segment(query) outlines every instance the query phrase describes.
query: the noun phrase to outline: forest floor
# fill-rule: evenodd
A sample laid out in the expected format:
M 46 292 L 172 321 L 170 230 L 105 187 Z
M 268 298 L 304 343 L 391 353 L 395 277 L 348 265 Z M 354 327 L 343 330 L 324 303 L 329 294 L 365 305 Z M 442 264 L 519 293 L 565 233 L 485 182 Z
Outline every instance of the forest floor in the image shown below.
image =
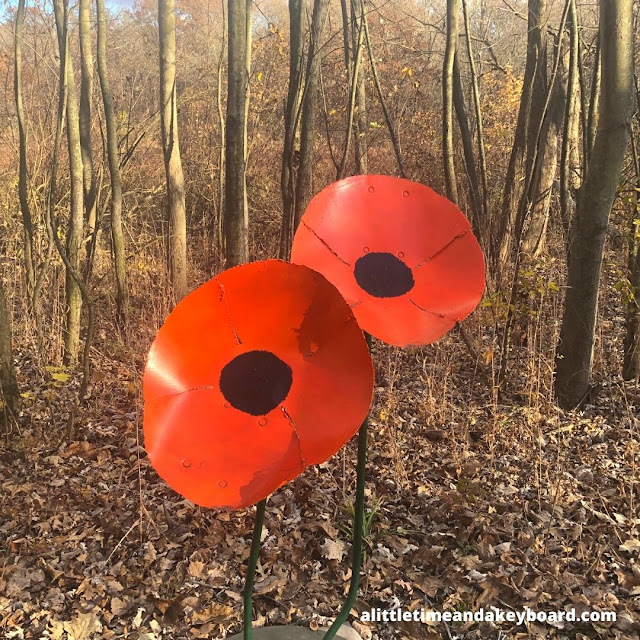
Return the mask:
M 477 610 L 494 606 L 506 611 L 539 610 L 616 611 L 617 622 L 600 624 L 484 623 L 360 622 L 352 615 L 351 622 L 363 638 L 451 639 L 490 638 L 616 638 L 628 640 L 640 638 L 640 487 L 638 472 L 640 449 L 640 389 L 615 377 L 603 377 L 597 393 L 579 412 L 563 413 L 519 375 L 517 357 L 510 378 L 515 381 L 500 398 L 454 332 L 435 346 L 401 351 L 375 343 L 376 397 L 371 416 L 367 491 L 369 520 L 363 580 L 355 610 L 384 609 Z M 55 367 L 42 368 L 33 358 L 34 346 L 18 345 L 16 356 L 23 401 L 21 428 L 0 443 L 0 634 L 1 638 L 71 640 L 130 638 L 134 640 L 220 638 L 241 628 L 243 580 L 255 511 L 217 512 L 197 507 L 171 491 L 150 467 L 142 445 L 140 380 L 146 348 L 133 359 L 115 337 L 101 334 L 94 350 L 94 374 L 90 397 L 78 411 L 73 409 L 79 381 L 77 374 Z M 356 439 L 326 463 L 310 469 L 269 498 L 255 589 L 255 616 L 259 625 L 294 623 L 316 628 L 330 621 L 341 605 L 350 579 L 350 514 L 354 483 Z M 153 323 L 140 322 L 147 341 L 153 336 Z

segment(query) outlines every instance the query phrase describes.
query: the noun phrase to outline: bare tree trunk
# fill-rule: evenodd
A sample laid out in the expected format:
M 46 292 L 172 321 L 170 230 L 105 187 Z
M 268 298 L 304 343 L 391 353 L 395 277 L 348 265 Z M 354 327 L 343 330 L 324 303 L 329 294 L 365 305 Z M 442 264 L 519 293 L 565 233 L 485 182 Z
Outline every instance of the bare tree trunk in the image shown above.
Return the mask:
M 80 274 L 80 261 L 79 257 L 83 217 L 83 176 L 79 129 L 79 121 L 71 61 L 68 44 L 68 6 L 65 0 L 54 0 L 54 12 L 59 45 L 60 62 L 58 113 L 50 189 L 50 213 L 49 217 L 50 239 L 54 243 L 66 269 L 67 301 L 68 306 L 64 361 L 68 365 L 75 364 L 79 349 L 80 314 L 82 301 L 86 304 L 88 319 L 83 354 L 83 375 L 79 390 L 78 398 L 84 398 L 89 383 L 91 370 L 90 351 L 93 339 L 94 319 L 94 307 L 85 284 Z M 63 247 L 59 235 L 53 200 L 55 192 L 59 148 L 65 112 L 66 112 L 71 188 L 71 203 L 66 248 Z M 70 297 L 71 290 L 75 298 Z
M 559 53 L 561 57 L 563 70 L 555 76 L 549 107 L 544 120 L 540 143 L 540 156 L 534 176 L 534 181 L 531 191 L 530 213 L 528 217 L 528 225 L 525 230 L 522 248 L 524 253 L 535 256 L 539 254 L 544 246 L 544 240 L 547 227 L 553 186 L 556 174 L 558 153 L 558 142 L 564 116 L 564 107 L 566 98 L 567 64 L 567 48 L 563 41 L 555 45 L 561 49 Z
M 367 119 L 366 96 L 365 69 L 361 62 L 360 71 L 357 76 L 356 83 L 356 117 L 355 146 L 354 150 L 355 156 L 355 170 L 357 174 L 364 174 L 368 173 L 368 143 L 367 138 L 368 124 Z M 356 42 L 358 38 L 364 34 L 363 13 L 362 3 L 357 0 L 352 0 L 351 5 L 352 27 L 352 41 Z M 356 47 L 354 50 L 354 56 L 363 57 L 364 53 Z M 354 57 L 353 63 L 354 65 L 359 61 Z
M 535 174 L 540 171 L 545 149 L 543 143 L 544 125 L 551 108 L 555 80 L 558 76 L 562 57 L 560 48 L 556 46 L 553 65 L 552 78 L 542 101 L 541 117 L 537 129 L 529 132 L 529 147 L 526 170 L 523 180 L 523 194 L 520 201 L 516 218 L 515 235 L 517 245 L 521 250 L 522 233 L 527 221 L 535 199 Z M 566 0 L 558 33 L 564 33 L 571 0 Z
M 479 223 L 482 217 L 480 189 L 473 148 L 473 142 L 466 108 L 464 92 L 460 70 L 458 53 L 456 52 L 453 71 L 453 102 L 459 127 L 462 142 L 466 173 L 469 184 L 470 197 L 472 216 L 472 225 L 475 236 L 479 237 L 480 230 Z
M 580 107 L 577 100 L 578 84 L 578 45 L 577 12 L 574 0 L 570 0 L 570 8 L 568 21 L 570 32 L 570 54 L 563 136 L 560 165 L 560 193 L 561 217 L 565 232 L 565 238 L 568 242 L 568 237 L 574 203 L 571 191 L 571 161 L 577 141 L 575 126 L 577 122 L 576 109 Z
M 575 94 L 573 101 L 574 107 L 573 118 L 571 124 L 572 129 L 570 136 L 572 143 L 570 147 L 569 160 L 569 181 L 570 187 L 573 192 L 577 192 L 584 177 L 582 156 L 580 147 L 582 139 L 580 133 L 580 129 L 582 118 L 581 110 L 580 85 L 579 80 L 574 88 Z M 580 50 L 580 43 L 578 38 L 578 53 Z M 579 65 L 578 67 L 578 80 L 579 78 Z
M 587 143 L 587 149 L 584 150 L 584 155 L 587 166 L 591 156 L 597 130 L 601 83 L 601 73 L 600 38 L 598 37 L 593 65 L 593 71 L 590 100 L 589 105 Z
M 347 5 L 347 0 L 340 0 L 342 23 L 343 49 L 348 95 L 350 94 L 351 86 L 352 56 L 351 52 L 349 24 L 350 23 Z
M 26 126 L 22 96 L 22 45 L 25 8 L 25 0 L 19 0 L 15 21 L 14 56 L 14 94 L 18 124 L 19 140 L 19 169 L 18 186 L 20 206 L 25 237 L 24 247 L 25 270 L 28 298 L 28 304 L 32 311 L 37 314 L 37 301 L 33 299 L 35 287 L 34 231 L 32 217 L 28 201 L 27 190 L 28 173 L 26 151 Z
M 34 300 L 38 301 L 45 278 L 47 268 L 53 256 L 54 247 L 57 246 L 53 232 L 54 225 L 53 221 L 56 214 L 57 194 L 57 178 L 60 161 L 60 156 L 65 119 L 67 95 L 66 71 L 64 73 L 64 55 L 60 60 L 60 71 L 58 75 L 58 97 L 55 129 L 53 147 L 51 153 L 50 173 L 45 214 L 46 227 L 48 244 L 45 258 L 37 276 L 34 294 Z M 62 6 L 54 4 L 54 13 L 58 14 L 62 12 L 61 18 L 56 20 L 57 37 L 66 43 L 66 12 Z M 41 347 L 42 326 L 38 314 L 36 316 L 38 331 L 38 343 Z M 63 52 L 66 57 L 66 45 Z M 62 20 L 61 29 L 59 24 Z
M 91 21 L 90 0 L 79 0 L 79 29 L 81 72 L 79 125 L 83 170 L 84 206 L 89 235 L 93 235 L 96 224 L 96 183 L 92 155 L 91 130 L 91 114 L 93 90 L 93 56 L 91 38 Z M 93 256 L 88 255 L 86 274 L 90 274 Z
M 281 167 L 281 189 L 283 205 L 283 214 L 279 247 L 279 257 L 286 261 L 289 257 L 291 248 L 295 216 L 295 182 L 294 157 L 296 133 L 298 128 L 300 103 L 302 94 L 303 76 L 303 52 L 304 48 L 302 10 L 302 0 L 289 0 L 290 32 L 290 49 L 289 84 L 284 116 L 284 144 Z
M 347 114 L 347 124 L 343 152 L 338 169 L 337 168 L 336 180 L 340 180 L 345 175 L 347 158 L 349 154 L 351 138 L 352 137 L 355 113 L 356 108 L 362 56 L 363 36 L 363 30 L 361 27 L 357 32 L 357 36 L 354 48 L 354 56 L 353 65 L 347 68 L 347 73 L 351 72 L 348 85 L 349 87 L 349 100 Z M 348 33 L 348 23 L 343 21 L 343 29 Z
M 325 127 L 327 146 L 332 163 L 336 172 L 339 170 L 339 162 L 335 155 L 331 141 L 331 129 L 329 121 L 329 111 L 327 106 L 326 91 L 325 93 L 324 80 L 322 67 L 321 65 L 319 75 L 319 90 L 322 101 L 322 111 Z
M 226 130 L 226 163 L 225 216 L 224 220 L 226 268 L 233 267 L 248 261 L 248 217 L 245 176 L 246 166 L 246 105 L 249 79 L 247 69 L 248 42 L 247 35 L 251 18 L 251 0 L 228 0 L 228 88 Z
M 516 221 L 516 232 L 515 237 L 518 248 L 515 258 L 509 304 L 503 334 L 501 352 L 501 361 L 498 378 L 499 384 L 503 381 L 508 361 L 510 338 L 515 309 L 515 304 L 519 287 L 519 274 L 522 263 L 523 254 L 521 250 L 522 238 L 522 231 L 527 220 L 530 204 L 533 199 L 533 191 L 535 174 L 539 169 L 542 160 L 541 143 L 543 136 L 543 124 L 550 107 L 554 84 L 559 72 L 561 60 L 561 50 L 557 46 L 549 90 L 545 94 L 544 98 L 541 102 L 541 117 L 537 129 L 530 132 L 530 148 L 527 160 L 527 168 L 523 180 L 522 196 L 519 204 Z M 568 13 L 570 0 L 566 0 L 558 33 L 563 33 Z
M 562 406 L 568 408 L 576 407 L 589 393 L 595 334 L 600 276 L 607 226 L 628 141 L 633 101 L 633 0 L 600 0 L 600 23 L 603 89 L 598 129 L 588 173 L 579 194 L 575 222 L 572 228 L 571 249 L 569 256 L 567 290 L 558 350 L 555 391 Z
M 54 7 L 59 47 L 61 71 L 65 87 L 66 106 L 67 137 L 70 173 L 70 208 L 66 250 L 69 265 L 66 270 L 66 300 L 67 310 L 64 343 L 65 347 L 64 360 L 65 364 L 72 364 L 76 362 L 79 350 L 82 300 L 81 289 L 73 273 L 80 274 L 83 227 L 83 169 L 80 139 L 78 106 L 72 62 L 72 58 L 68 53 L 68 36 L 67 32 L 68 16 L 68 7 L 65 0 L 54 0 Z
M 222 34 L 220 54 L 218 61 L 217 76 L 216 105 L 220 130 L 219 170 L 218 173 L 218 218 L 215 236 L 220 255 L 224 255 L 225 248 L 224 237 L 224 223 L 223 225 L 225 206 L 225 148 L 226 144 L 225 139 L 225 120 L 222 103 L 222 86 L 223 70 L 224 52 L 226 45 L 226 19 L 225 0 L 221 0 L 222 16 Z
M 106 38 L 107 34 L 104 4 L 104 0 L 96 0 L 97 34 L 97 64 L 106 124 L 107 149 L 111 186 L 111 234 L 116 287 L 116 317 L 118 325 L 121 329 L 126 329 L 128 310 L 128 293 L 124 236 L 122 226 L 122 189 L 119 162 L 118 132 L 108 72 L 106 56 Z
M 577 144 L 575 154 L 576 165 L 579 179 L 583 179 L 587 169 L 588 159 L 586 155 L 588 148 L 588 109 L 586 79 L 586 73 L 584 65 L 584 48 L 579 37 L 578 37 L 578 60 L 579 94 L 578 98 L 579 104 L 579 118 L 576 118 L 576 139 L 580 138 L 583 153 L 581 157 L 580 149 Z M 579 184 L 575 187 L 579 189 Z
M 244 139 L 245 169 L 243 173 L 244 208 L 247 218 L 247 230 L 248 228 L 248 195 L 247 190 L 246 175 L 249 153 L 248 135 L 249 115 L 249 111 L 251 91 L 251 86 L 250 82 L 251 72 L 252 46 L 252 32 L 253 28 L 252 17 L 252 0 L 247 0 L 247 17 L 245 25 L 246 35 L 245 66 L 245 72 L 247 80 L 244 101 Z
M 159 51 L 160 69 L 160 120 L 166 179 L 169 231 L 169 264 L 170 278 L 175 299 L 179 300 L 187 294 L 187 258 L 186 215 L 183 173 L 179 145 L 177 113 L 176 70 L 176 48 L 174 0 L 158 0 Z
M 367 50 L 377 96 L 381 106 L 385 120 L 386 125 L 389 132 L 400 174 L 404 178 L 408 177 L 404 164 L 401 147 L 395 127 L 388 110 L 377 70 L 377 66 L 374 55 L 372 46 L 364 0 L 360 0 L 361 6 L 361 19 L 363 27 L 367 46 Z
M 488 187 L 486 159 L 483 128 L 478 79 L 471 42 L 471 38 L 469 18 L 467 9 L 466 0 L 462 0 L 462 4 L 465 27 L 465 36 L 468 56 L 469 60 L 477 131 L 478 149 L 478 153 L 482 186 L 482 210 L 484 225 L 488 224 Z
M 628 264 L 630 292 L 627 307 L 624 345 L 623 376 L 624 380 L 635 380 L 640 374 L 640 161 L 635 136 L 632 128 L 631 142 L 635 177 L 635 192 L 631 217 Z
M 12 350 L 11 314 L 7 304 L 2 282 L 0 279 L 0 414 L 1 422 L 8 424 L 10 419 L 15 412 L 18 404 L 19 396 L 15 373 Z
M 328 10 L 329 0 L 314 0 L 304 94 L 302 100 L 302 113 L 300 125 L 300 161 L 297 176 L 295 194 L 295 215 L 294 228 L 298 225 L 301 217 L 312 197 L 313 155 L 313 150 L 315 138 L 315 126 L 321 57 L 320 47 Z
M 545 34 L 546 0 L 528 0 L 528 28 L 526 64 L 515 135 L 506 176 L 501 217 L 495 239 L 496 252 L 494 256 L 494 264 L 496 268 L 508 259 L 517 213 L 523 192 L 522 176 L 527 174 L 527 169 L 530 165 L 531 132 L 537 130 L 541 119 L 540 102 L 546 94 L 546 41 Z
M 351 19 L 347 9 L 347 0 L 341 0 L 342 18 L 343 43 L 347 84 L 347 93 L 349 97 L 347 116 L 347 127 L 342 158 L 336 170 L 338 180 L 344 176 L 350 144 L 351 133 L 355 133 L 354 165 L 357 174 L 366 173 L 367 162 L 366 135 L 366 93 L 363 80 L 362 63 L 363 36 L 364 32 L 361 21 L 356 16 L 357 9 L 353 0 L 351 4 Z
M 453 116 L 454 70 L 457 47 L 459 15 L 459 0 L 447 0 L 447 15 L 446 19 L 447 33 L 442 75 L 443 99 L 443 141 L 442 145 L 446 194 L 451 201 L 458 204 L 458 193 L 454 159 L 453 142 Z

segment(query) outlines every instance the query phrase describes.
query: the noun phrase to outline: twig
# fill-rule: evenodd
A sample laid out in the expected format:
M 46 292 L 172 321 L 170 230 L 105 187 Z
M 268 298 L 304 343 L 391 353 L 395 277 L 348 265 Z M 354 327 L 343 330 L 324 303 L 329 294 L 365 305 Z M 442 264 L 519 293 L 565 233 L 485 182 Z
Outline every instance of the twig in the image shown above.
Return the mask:
M 449 640 L 453 640 L 449 627 L 446 621 L 443 620 L 443 623 L 448 636 Z
M 138 518 L 131 526 L 123 536 L 117 544 L 109 555 L 104 564 L 104 566 L 107 566 L 111 558 L 117 550 L 122 544 L 129 534 L 139 523 L 140 519 Z

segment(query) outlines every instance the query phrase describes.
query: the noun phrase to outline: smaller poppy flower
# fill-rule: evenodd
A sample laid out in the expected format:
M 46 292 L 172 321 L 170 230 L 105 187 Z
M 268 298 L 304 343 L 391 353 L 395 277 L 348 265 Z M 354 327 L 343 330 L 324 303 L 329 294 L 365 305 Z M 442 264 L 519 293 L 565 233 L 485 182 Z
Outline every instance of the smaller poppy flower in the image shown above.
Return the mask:
M 424 185 L 395 177 L 379 175 L 353 176 L 329 185 L 313 198 L 302 218 L 294 238 L 291 261 L 317 270 L 336 286 L 351 306 L 361 327 L 374 336 L 396 346 L 427 344 L 440 338 L 475 308 L 484 290 L 484 260 L 481 249 L 466 218 L 454 204 Z
M 143 381 L 145 446 L 152 465 L 171 487 L 195 503 L 207 507 L 238 508 L 254 504 L 313 464 L 324 462 L 350 439 L 366 416 L 373 394 L 373 369 L 365 338 L 344 298 L 323 276 L 306 267 L 274 260 L 233 267 L 196 289 L 176 306 L 159 331 L 149 353 Z

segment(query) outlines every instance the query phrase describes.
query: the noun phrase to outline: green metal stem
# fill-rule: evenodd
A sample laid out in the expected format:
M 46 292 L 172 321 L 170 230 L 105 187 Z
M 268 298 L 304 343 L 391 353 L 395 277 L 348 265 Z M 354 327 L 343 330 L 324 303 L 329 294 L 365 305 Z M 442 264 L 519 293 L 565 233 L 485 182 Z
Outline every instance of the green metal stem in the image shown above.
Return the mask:
M 258 502 L 256 513 L 252 541 L 245 582 L 244 599 L 244 640 L 251 640 L 252 636 L 252 625 L 253 619 L 252 598 L 255 572 L 259 556 L 261 537 L 263 527 L 266 504 L 266 498 Z
M 346 600 L 334 622 L 324 636 L 323 640 L 330 640 L 334 638 L 340 628 L 347 620 L 352 608 L 355 603 L 359 586 L 362 561 L 362 552 L 364 532 L 365 492 L 368 430 L 369 416 L 367 416 L 361 426 L 358 433 L 358 448 L 356 494 L 353 531 L 352 558 L 352 572 L 349 589 Z M 365 334 L 370 351 L 371 349 L 371 338 L 370 334 Z

